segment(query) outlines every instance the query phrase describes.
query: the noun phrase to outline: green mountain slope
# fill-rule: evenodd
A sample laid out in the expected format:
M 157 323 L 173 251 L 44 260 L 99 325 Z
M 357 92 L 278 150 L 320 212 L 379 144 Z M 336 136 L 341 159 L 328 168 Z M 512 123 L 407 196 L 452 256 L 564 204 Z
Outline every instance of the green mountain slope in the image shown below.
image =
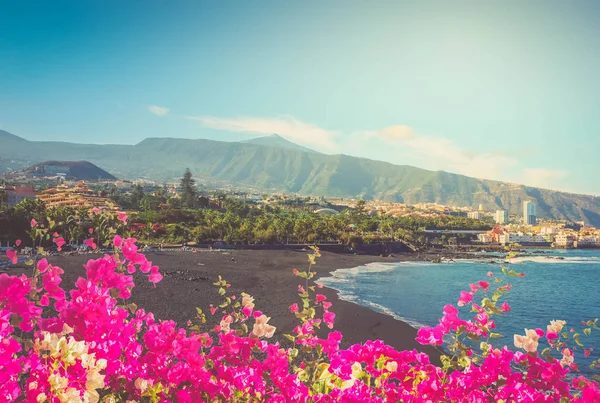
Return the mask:
M 487 210 L 504 209 L 519 215 L 523 200 L 536 200 L 539 216 L 561 219 L 582 220 L 600 227 L 600 197 L 572 194 L 473 178 L 439 171 L 433 171 L 342 155 L 328 155 L 287 148 L 240 142 L 232 143 L 207 140 L 194 140 L 170 138 L 149 138 L 136 145 L 90 145 L 54 142 L 33 142 L 0 132 L 0 161 L 11 161 L 24 167 L 50 159 L 63 160 L 82 159 L 103 167 L 119 178 L 132 178 L 143 177 L 158 180 L 179 178 L 188 166 L 195 176 L 283 191 L 311 195 L 336 196 L 397 201 L 409 203 L 432 202 L 451 205 L 476 207 L 482 203 Z

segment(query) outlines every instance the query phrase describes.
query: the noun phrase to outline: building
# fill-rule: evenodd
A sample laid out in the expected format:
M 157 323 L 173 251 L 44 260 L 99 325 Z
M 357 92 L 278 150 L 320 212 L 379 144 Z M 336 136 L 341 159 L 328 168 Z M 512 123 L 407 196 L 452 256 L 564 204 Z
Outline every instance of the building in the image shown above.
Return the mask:
M 527 225 L 536 225 L 536 206 L 534 202 L 529 200 L 523 202 L 523 212 L 524 224 Z
M 482 212 L 484 211 L 483 204 L 479 204 L 479 206 L 478 211 Z
M 483 214 L 479 211 L 473 211 L 468 213 L 468 218 L 479 220 L 480 220 L 483 218 Z
M 76 186 L 70 187 L 62 185 L 42 191 L 37 196 L 37 198 L 43 201 L 47 207 L 70 207 L 75 208 L 84 207 L 91 208 L 95 207 L 102 208 L 108 208 L 110 204 L 114 204 L 109 198 L 98 196 L 91 190 L 87 186 L 84 182 L 80 182 Z
M 7 204 L 10 206 L 14 206 L 29 198 L 36 198 L 36 193 L 33 187 L 27 186 L 4 186 L 6 187 L 0 188 L 0 192 L 4 191 L 5 195 L 5 200 L 0 200 L 0 204 Z
M 575 236 L 571 234 L 567 233 L 561 233 L 555 236 L 555 246 L 557 247 L 566 248 L 570 248 L 574 247 L 575 240 Z
M 508 211 L 504 210 L 497 210 L 495 214 L 495 222 L 498 224 L 506 224 L 509 222 L 509 218 Z
M 600 237 L 598 236 L 580 236 L 576 242 L 575 241 L 574 246 L 577 248 L 599 248 L 600 246 Z
M 482 234 L 478 234 L 478 241 L 482 243 L 493 243 L 494 241 L 493 235 L 488 233 L 484 233 Z

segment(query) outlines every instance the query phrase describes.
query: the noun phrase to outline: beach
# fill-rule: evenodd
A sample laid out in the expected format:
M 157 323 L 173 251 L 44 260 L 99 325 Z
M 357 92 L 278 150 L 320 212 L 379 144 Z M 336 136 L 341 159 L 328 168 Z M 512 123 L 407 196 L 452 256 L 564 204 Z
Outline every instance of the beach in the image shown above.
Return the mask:
M 203 250 L 197 253 L 176 251 L 171 251 L 147 253 L 148 260 L 159 266 L 164 277 L 156 286 L 148 282 L 145 274 L 138 271 L 134 276 L 135 286 L 130 301 L 149 312 L 153 312 L 157 319 L 174 320 L 181 326 L 196 315 L 196 307 L 200 307 L 206 314 L 208 322 L 203 330 L 207 331 L 220 321 L 221 315 L 217 312 L 213 318 L 209 311 L 209 304 L 219 305 L 220 300 L 214 283 L 220 274 L 231 285 L 227 293 L 238 295 L 243 291 L 255 297 L 256 309 L 271 317 L 270 323 L 278 328 L 274 339 L 285 346 L 291 344 L 282 334 L 291 333 L 299 322 L 289 311 L 290 304 L 301 302 L 297 294 L 297 286 L 306 280 L 293 276 L 292 269 L 305 270 L 308 266 L 307 251 L 283 250 L 278 251 L 224 250 Z M 405 323 L 385 314 L 339 299 L 335 290 L 324 287 L 320 291 L 333 305 L 330 310 L 336 314 L 335 329 L 343 334 L 342 347 L 379 339 L 399 350 L 414 349 L 428 353 L 433 362 L 439 362 L 439 350 L 420 345 L 415 340 L 417 330 Z M 335 269 L 356 267 L 374 262 L 391 262 L 417 259 L 417 255 L 412 254 L 390 257 L 330 253 L 324 251 L 313 268 L 318 277 L 328 276 Z M 83 266 L 89 259 L 99 258 L 96 254 L 63 255 L 50 258 L 51 263 L 65 269 L 63 287 L 68 290 L 78 278 L 86 273 Z M 14 268 L 7 272 L 17 273 L 23 270 Z M 326 335 L 329 329 L 324 327 L 321 334 Z

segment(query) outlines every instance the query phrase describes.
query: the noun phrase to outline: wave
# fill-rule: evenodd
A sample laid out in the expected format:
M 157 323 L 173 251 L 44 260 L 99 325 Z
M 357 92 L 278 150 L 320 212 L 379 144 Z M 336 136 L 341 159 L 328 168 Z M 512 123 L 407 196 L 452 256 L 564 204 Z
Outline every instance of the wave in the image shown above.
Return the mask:
M 334 289 L 338 292 L 338 296 L 341 300 L 359 305 L 389 316 L 399 321 L 403 322 L 416 329 L 427 326 L 414 320 L 403 317 L 392 310 L 380 304 L 362 298 L 352 291 L 344 290 L 338 288 L 334 286 L 337 281 L 332 281 L 332 276 L 327 278 L 320 279 L 316 282 L 333 289 Z
M 530 262 L 532 263 L 551 264 L 596 264 L 600 263 L 600 258 L 596 257 L 566 257 L 544 256 L 524 256 L 520 257 L 516 257 L 509 260 L 510 264 L 518 264 Z

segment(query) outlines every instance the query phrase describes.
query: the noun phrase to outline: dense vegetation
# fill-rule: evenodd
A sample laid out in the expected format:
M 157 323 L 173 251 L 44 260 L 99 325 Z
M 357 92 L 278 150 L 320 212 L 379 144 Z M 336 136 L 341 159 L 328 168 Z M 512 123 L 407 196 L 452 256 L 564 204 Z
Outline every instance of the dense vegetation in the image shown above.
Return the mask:
M 118 145 L 88 145 L 50 142 L 34 142 L 0 131 L 0 161 L 22 161 L 24 166 L 50 158 L 67 160 L 75 158 L 91 161 L 119 178 L 149 178 L 157 180 L 178 178 L 187 166 L 200 178 L 281 191 L 320 196 L 335 196 L 398 201 L 408 203 L 433 202 L 450 205 L 476 207 L 482 203 L 487 210 L 506 209 L 512 214 L 521 214 L 523 200 L 535 200 L 538 207 L 538 214 L 542 217 L 572 220 L 584 220 L 600 228 L 600 197 L 570 194 L 472 178 L 444 172 L 436 172 L 343 155 L 328 155 L 263 144 L 240 143 L 166 138 L 150 138 L 134 146 Z
M 355 246 L 365 243 L 400 240 L 419 247 L 424 246 L 428 240 L 420 233 L 424 229 L 484 229 L 489 227 L 487 223 L 460 217 L 440 216 L 429 218 L 410 216 L 396 218 L 389 216 L 378 216 L 367 214 L 364 209 L 364 203 L 359 203 L 358 207 L 336 215 L 327 216 L 308 211 L 288 209 L 276 206 L 257 206 L 238 199 L 223 197 L 219 200 L 220 208 L 187 208 L 171 207 L 174 203 L 168 203 L 165 208 L 160 208 L 160 196 L 146 194 L 137 186 L 129 196 L 129 201 L 137 201 L 138 213 L 131 213 L 129 230 L 131 234 L 145 243 L 182 243 L 192 241 L 199 243 L 211 243 L 217 241 L 241 244 L 308 243 L 337 242 Z M 27 200 L 14 207 L 0 207 L 0 240 L 5 241 L 27 238 L 30 220 L 34 218 L 42 223 L 45 216 L 53 222 L 53 230 L 66 235 L 66 240 L 75 242 L 88 236 L 88 229 L 100 227 L 90 217 L 87 209 L 57 208 L 47 208 L 40 200 Z

